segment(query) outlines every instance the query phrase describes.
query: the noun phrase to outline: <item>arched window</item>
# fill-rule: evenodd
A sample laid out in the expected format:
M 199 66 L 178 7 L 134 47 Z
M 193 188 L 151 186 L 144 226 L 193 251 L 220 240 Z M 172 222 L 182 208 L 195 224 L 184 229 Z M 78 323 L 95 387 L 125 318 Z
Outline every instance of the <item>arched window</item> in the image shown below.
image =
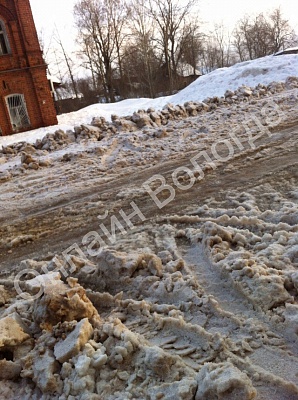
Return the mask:
M 2 55 L 9 54 L 10 52 L 9 44 L 5 28 L 5 26 L 4 22 L 0 19 L 0 56 Z
M 27 110 L 25 99 L 23 94 L 13 94 L 6 97 L 6 102 L 10 117 L 11 123 L 13 130 L 17 132 L 17 131 L 31 127 L 30 126 L 30 122 Z

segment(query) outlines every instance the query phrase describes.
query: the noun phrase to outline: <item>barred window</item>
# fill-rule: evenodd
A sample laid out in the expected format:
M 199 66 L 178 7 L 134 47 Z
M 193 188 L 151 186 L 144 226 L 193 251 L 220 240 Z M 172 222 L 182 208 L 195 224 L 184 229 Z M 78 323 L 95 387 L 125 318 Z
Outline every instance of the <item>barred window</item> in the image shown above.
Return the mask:
M 5 28 L 5 26 L 2 20 L 0 20 L 0 56 L 3 55 L 10 53 L 8 40 Z
M 12 127 L 15 132 L 19 131 L 20 130 L 25 129 L 30 127 L 30 122 L 27 110 L 25 99 L 23 94 L 14 94 L 6 97 L 6 102 L 10 117 Z

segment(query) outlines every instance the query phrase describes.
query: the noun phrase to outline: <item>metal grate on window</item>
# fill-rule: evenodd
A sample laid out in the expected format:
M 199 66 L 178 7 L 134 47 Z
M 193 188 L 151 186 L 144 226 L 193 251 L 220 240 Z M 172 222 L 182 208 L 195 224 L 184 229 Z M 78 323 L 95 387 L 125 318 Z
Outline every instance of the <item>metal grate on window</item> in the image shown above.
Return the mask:
M 30 127 L 30 120 L 28 114 L 24 96 L 23 94 L 15 94 L 6 97 L 6 101 L 10 117 L 11 123 L 12 126 L 14 131 L 19 131 L 17 130 L 25 129 Z

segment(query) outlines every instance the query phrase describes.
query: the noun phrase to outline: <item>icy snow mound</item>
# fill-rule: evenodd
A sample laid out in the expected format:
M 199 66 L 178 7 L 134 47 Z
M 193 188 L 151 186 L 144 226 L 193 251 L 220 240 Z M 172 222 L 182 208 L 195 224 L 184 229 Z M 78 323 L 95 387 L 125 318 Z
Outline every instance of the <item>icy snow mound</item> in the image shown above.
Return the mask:
M 201 101 L 208 97 L 223 96 L 226 90 L 235 90 L 243 85 L 254 87 L 260 83 L 267 85 L 274 81 L 283 82 L 290 76 L 298 76 L 298 55 L 287 55 L 280 57 L 270 56 L 250 61 L 239 63 L 227 68 L 221 68 L 214 71 L 199 78 L 194 82 L 176 95 L 162 97 L 154 99 L 147 98 L 129 99 L 117 103 L 101 104 L 95 104 L 75 112 L 59 116 L 59 123 L 64 124 L 68 124 L 89 123 L 92 118 L 96 115 L 100 115 L 109 120 L 112 113 L 121 116 L 130 115 L 137 110 L 142 109 L 154 108 L 158 110 L 162 109 L 167 103 L 182 104 L 188 101 Z
M 91 105 L 84 108 L 75 112 L 64 114 L 58 116 L 58 120 L 60 124 L 66 124 L 78 125 L 84 123 L 90 123 L 90 122 L 94 116 L 101 116 L 110 122 L 112 113 L 118 116 L 124 116 L 133 114 L 133 112 L 138 110 L 143 109 L 147 110 L 148 108 L 153 107 L 157 109 L 161 109 L 164 105 L 168 103 L 171 96 L 166 97 L 162 97 L 154 99 L 148 98 L 127 99 L 116 103 L 108 103 L 104 104 L 100 103 Z
M 269 56 L 255 60 L 239 63 L 227 68 L 218 69 L 199 78 L 194 82 L 176 95 L 163 97 L 152 99 L 148 98 L 128 99 L 117 103 L 101 104 L 100 103 L 89 106 L 75 112 L 64 114 L 58 116 L 58 125 L 42 128 L 5 137 L 0 137 L 0 146 L 7 146 L 18 142 L 25 141 L 28 143 L 34 143 L 37 139 L 41 139 L 48 133 L 53 133 L 60 128 L 65 131 L 72 130 L 74 126 L 84 124 L 90 124 L 93 117 L 104 117 L 107 121 L 111 120 L 112 113 L 120 117 L 133 114 L 136 110 L 153 108 L 160 111 L 167 103 L 179 104 L 183 104 L 188 101 L 201 101 L 209 97 L 219 96 L 223 96 L 226 90 L 235 90 L 243 85 L 254 87 L 260 83 L 266 85 L 275 82 L 285 82 L 288 77 L 293 76 L 298 77 L 298 54 L 278 56 Z
M 261 83 L 267 85 L 274 81 L 279 82 L 283 82 L 290 76 L 298 76 L 298 55 L 294 54 L 277 57 L 272 55 L 258 59 L 239 63 L 227 68 L 221 68 L 214 71 L 199 78 L 183 90 L 171 98 L 171 102 L 175 104 L 182 104 L 187 101 L 201 101 L 208 97 L 223 96 L 226 90 L 235 90 L 243 85 L 254 87 Z

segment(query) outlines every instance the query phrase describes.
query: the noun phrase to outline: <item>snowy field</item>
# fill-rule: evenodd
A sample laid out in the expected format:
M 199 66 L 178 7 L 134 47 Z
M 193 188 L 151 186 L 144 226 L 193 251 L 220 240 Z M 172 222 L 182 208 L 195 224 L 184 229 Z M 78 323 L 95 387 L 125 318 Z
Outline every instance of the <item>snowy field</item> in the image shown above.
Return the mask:
M 0 399 L 35 400 L 298 400 L 298 394 L 298 171 L 298 54 L 260 59 L 215 71 L 201 78 L 176 95 L 157 99 L 133 99 L 114 104 L 97 104 L 76 112 L 59 116 L 59 125 L 7 137 L 0 137 L 0 255 Z

